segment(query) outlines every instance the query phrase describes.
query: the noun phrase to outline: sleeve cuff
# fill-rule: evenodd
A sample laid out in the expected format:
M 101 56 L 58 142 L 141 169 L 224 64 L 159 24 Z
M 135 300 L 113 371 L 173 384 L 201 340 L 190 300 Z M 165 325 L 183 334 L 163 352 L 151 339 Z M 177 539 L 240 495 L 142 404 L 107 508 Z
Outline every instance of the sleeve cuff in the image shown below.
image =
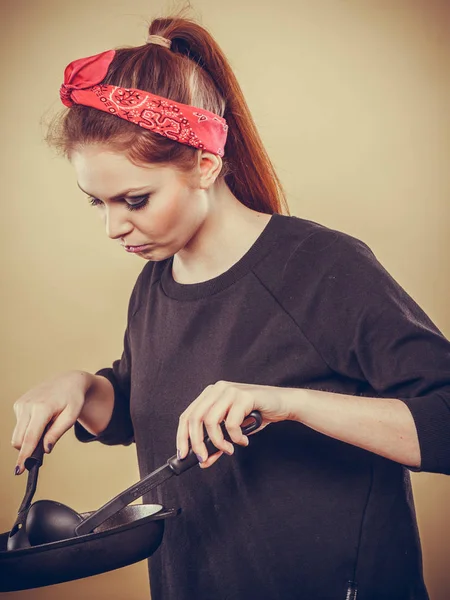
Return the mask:
M 416 472 L 431 472 L 445 474 L 450 474 L 450 438 L 449 434 L 450 412 L 449 406 L 442 396 L 437 392 L 428 396 L 409 398 L 400 398 L 408 407 L 414 419 L 418 436 L 421 454 L 421 464 L 420 468 L 404 466 L 410 470 Z
M 98 435 L 94 435 L 88 432 L 77 420 L 74 425 L 74 433 L 79 442 L 86 443 L 97 441 L 106 445 L 123 445 L 127 446 L 134 442 L 134 432 L 131 420 L 128 403 L 125 402 L 121 391 L 113 374 L 111 369 L 102 369 L 95 374 L 107 378 L 113 386 L 115 399 L 111 418 L 106 428 Z

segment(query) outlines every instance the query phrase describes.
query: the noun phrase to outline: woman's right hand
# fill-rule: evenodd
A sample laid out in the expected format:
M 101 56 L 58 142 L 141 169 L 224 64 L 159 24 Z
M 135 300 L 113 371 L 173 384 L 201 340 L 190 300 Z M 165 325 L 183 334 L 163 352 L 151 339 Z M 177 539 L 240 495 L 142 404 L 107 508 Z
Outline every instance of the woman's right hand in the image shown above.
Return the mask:
M 11 445 L 19 451 L 15 474 L 21 474 L 24 470 L 25 460 L 33 453 L 46 427 L 50 423 L 44 439 L 44 452 L 49 453 L 59 439 L 74 425 L 84 405 L 86 394 L 95 378 L 92 374 L 82 371 L 69 371 L 45 381 L 28 391 L 17 400 L 13 406 L 17 421 L 12 437 Z

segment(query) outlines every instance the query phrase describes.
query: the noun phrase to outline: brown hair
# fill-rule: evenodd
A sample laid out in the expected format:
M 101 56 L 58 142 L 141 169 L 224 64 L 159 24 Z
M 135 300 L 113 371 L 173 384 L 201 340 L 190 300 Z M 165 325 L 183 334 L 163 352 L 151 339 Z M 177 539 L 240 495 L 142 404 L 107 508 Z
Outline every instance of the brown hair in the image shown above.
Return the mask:
M 176 16 L 153 19 L 149 28 L 149 35 L 159 35 L 172 40 L 171 49 L 153 43 L 136 47 L 116 49 L 116 54 L 102 83 L 140 89 L 183 103 L 205 109 L 224 117 L 229 127 L 222 168 L 219 177 L 224 179 L 232 193 L 249 208 L 269 214 L 289 212 L 284 190 L 261 140 L 239 84 L 224 53 L 209 32 L 193 20 Z M 74 149 L 88 143 L 106 143 L 123 152 L 135 163 L 167 164 L 181 172 L 190 173 L 197 161 L 197 149 L 179 143 L 147 130 L 139 128 L 134 124 L 90 107 L 75 105 L 51 122 L 46 137 L 47 142 L 68 158 Z

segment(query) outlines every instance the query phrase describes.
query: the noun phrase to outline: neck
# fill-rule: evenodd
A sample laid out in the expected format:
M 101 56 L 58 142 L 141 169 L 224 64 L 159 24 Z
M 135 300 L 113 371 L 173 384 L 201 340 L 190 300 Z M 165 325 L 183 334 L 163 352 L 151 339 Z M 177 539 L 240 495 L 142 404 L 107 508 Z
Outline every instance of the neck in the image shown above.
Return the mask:
M 241 258 L 250 248 L 259 236 L 270 219 L 271 215 L 255 211 L 242 204 L 232 193 L 223 180 L 214 185 L 212 189 L 208 190 L 208 206 L 207 213 L 198 230 L 187 246 L 175 254 L 173 262 L 173 277 L 179 283 L 189 284 L 202 282 L 218 276 L 226 271 Z

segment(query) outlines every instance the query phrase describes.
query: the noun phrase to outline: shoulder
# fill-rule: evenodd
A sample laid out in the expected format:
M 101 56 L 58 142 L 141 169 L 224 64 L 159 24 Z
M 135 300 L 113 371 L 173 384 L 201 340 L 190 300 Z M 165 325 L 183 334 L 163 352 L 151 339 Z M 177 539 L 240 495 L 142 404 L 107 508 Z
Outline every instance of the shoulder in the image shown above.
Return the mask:
M 271 252 L 266 255 L 265 260 L 257 265 L 257 275 L 262 279 L 275 285 L 284 287 L 295 281 L 299 281 L 303 284 L 317 282 L 327 276 L 331 271 L 356 272 L 363 276 L 367 269 L 380 267 L 375 255 L 366 243 L 356 237 L 313 221 L 293 216 L 275 215 L 274 228 L 274 238 Z
M 368 248 L 367 244 L 360 239 L 344 232 L 327 226 L 323 224 L 296 216 L 290 216 L 275 214 L 277 231 L 279 235 L 284 241 L 297 247 L 302 246 L 304 250 L 318 251 L 322 251 L 335 244 L 341 243 L 343 246 Z
M 354 236 L 308 221 L 294 217 L 283 217 L 280 230 L 285 232 L 285 238 L 280 234 L 278 246 L 258 266 L 257 276 L 262 284 L 288 313 L 309 332 L 311 327 L 321 327 L 327 322 L 334 330 L 343 324 L 351 330 L 350 322 L 374 322 L 382 316 L 386 319 L 389 313 L 394 322 L 400 318 L 431 322 L 412 298 L 378 260 L 367 244 Z

